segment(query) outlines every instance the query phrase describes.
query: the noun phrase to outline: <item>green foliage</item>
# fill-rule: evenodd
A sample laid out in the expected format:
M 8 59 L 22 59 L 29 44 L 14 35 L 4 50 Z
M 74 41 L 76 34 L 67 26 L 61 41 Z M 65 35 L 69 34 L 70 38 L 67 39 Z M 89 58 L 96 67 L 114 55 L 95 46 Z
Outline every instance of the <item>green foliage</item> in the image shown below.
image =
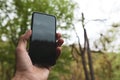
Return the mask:
M 72 3 L 72 0 L 18 0 L 0 0 L 0 80 L 10 80 L 14 72 L 15 58 L 14 56 L 15 52 L 15 47 L 16 47 L 19 36 L 25 32 L 26 30 L 30 28 L 31 15 L 33 11 L 36 11 L 49 14 L 55 15 L 57 18 L 57 29 L 60 29 L 65 30 L 71 28 L 71 26 L 73 18 L 73 11 L 75 7 L 74 3 Z M 68 46 L 63 46 L 62 53 L 57 63 L 53 68 L 50 74 L 49 79 L 50 80 L 85 80 L 83 68 L 80 55 L 78 55 L 76 51 L 73 51 L 73 53 L 71 53 L 71 48 Z M 120 54 L 112 53 L 92 53 L 93 65 L 95 73 L 95 79 L 98 80 L 119 80 L 120 78 L 120 63 L 119 65 L 120 58 Z M 102 37 L 98 40 L 102 40 L 100 41 L 104 43 L 102 43 L 96 42 L 97 45 L 100 44 L 98 47 L 102 47 L 100 45 L 104 46 L 102 48 L 105 51 L 109 48 L 108 45 L 110 43 L 114 40 L 115 33 L 112 37 L 110 34 L 112 34 L 114 32 L 112 28 L 109 32 L 109 34 L 103 35 L 100 36 Z M 118 25 L 115 24 L 112 26 L 118 30 L 114 30 L 119 32 Z M 88 62 L 86 65 L 88 66 Z
M 13 49 L 12 45 L 7 45 L 11 43 L 8 42 L 0 41 L 0 79 L 3 80 L 8 80 L 13 76 L 14 68 L 14 64 L 15 62 L 13 52 L 16 53 L 14 51 L 14 47 Z
M 20 35 L 21 35 L 28 29 L 30 29 L 31 19 L 31 15 L 33 11 L 35 11 L 50 14 L 55 15 L 57 18 L 57 29 L 60 29 L 65 30 L 70 28 L 72 23 L 73 17 L 73 11 L 75 6 L 73 2 L 70 0 L 18 0 L 0 0 L 0 80 L 10 80 L 11 76 L 12 77 L 14 70 L 14 66 L 15 60 L 14 56 L 15 50 L 16 45 L 17 47 L 17 42 Z M 64 24 L 64 26 L 61 25 Z M 8 67 L 5 67 L 6 66 Z
M 59 60 L 58 61 L 56 66 L 54 66 L 50 74 L 50 76 L 48 80 L 70 80 L 72 79 L 77 80 L 81 79 L 79 80 L 85 80 L 84 72 L 81 60 L 81 56 L 80 58 L 77 53 L 76 54 L 75 50 L 71 56 L 71 48 L 68 46 L 63 46 L 63 47 L 62 51 L 63 50 Z M 93 50 L 92 55 L 93 65 L 95 76 L 95 80 L 119 80 L 120 78 L 120 66 L 119 62 L 120 58 L 120 54 L 116 53 L 108 53 L 94 52 Z M 74 59 L 73 56 L 74 54 L 74 58 L 76 56 L 78 60 Z M 88 61 L 86 65 L 88 66 Z
M 51 73 L 48 80 L 70 80 L 69 79 L 71 71 L 70 68 L 71 70 L 71 64 L 73 60 L 71 53 L 70 55 L 71 51 L 70 48 L 67 46 L 63 46 L 61 55 L 57 62 L 57 64 L 56 64 L 51 72 Z M 63 79 L 63 78 L 64 78 L 65 79 Z
M 119 66 L 120 68 L 119 60 L 120 60 L 119 56 L 120 58 L 120 54 L 114 53 L 102 53 L 104 54 L 98 53 L 94 53 L 93 56 L 93 63 L 95 72 L 96 80 L 98 79 L 101 80 L 119 80 L 120 76 L 119 78 L 120 69 Z
M 60 28 L 65 29 L 70 28 L 71 23 L 73 19 L 73 14 L 74 4 L 72 3 L 68 0 L 55 0 L 57 1 L 51 0 L 34 0 L 36 1 L 30 0 L 18 0 L 20 1 L 14 0 L 10 2 L 6 0 L 6 3 L 3 3 L 2 7 L 1 8 L 1 13 L 2 15 L 0 16 L 1 18 L 1 24 L 0 29 L 1 27 L 0 31 L 1 30 L 0 32 L 5 33 L 5 34 L 7 37 L 7 38 L 12 40 L 12 43 L 13 41 L 15 45 L 17 44 L 16 40 L 17 40 L 19 36 L 25 32 L 29 27 L 30 29 L 30 25 L 31 15 L 34 10 L 35 11 L 51 14 L 56 16 L 57 18 L 57 24 L 58 28 Z M 66 24 L 63 26 L 61 26 L 61 24 Z M 4 2 L 3 0 L 2 2 Z M 3 15 L 5 16 L 2 16 Z M 15 34 L 17 35 L 14 35 Z

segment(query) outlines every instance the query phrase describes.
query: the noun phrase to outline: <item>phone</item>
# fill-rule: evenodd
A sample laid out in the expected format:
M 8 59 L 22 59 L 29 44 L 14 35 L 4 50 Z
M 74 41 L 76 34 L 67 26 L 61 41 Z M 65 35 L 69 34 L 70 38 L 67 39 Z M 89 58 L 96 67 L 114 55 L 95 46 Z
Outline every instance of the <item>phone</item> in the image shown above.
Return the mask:
M 51 66 L 55 65 L 56 61 L 56 56 L 57 58 L 56 51 L 56 17 L 52 15 L 41 13 L 37 12 L 33 12 L 32 16 L 32 20 L 31 24 L 32 34 L 30 40 L 29 51 L 29 55 L 31 59 L 33 64 L 41 66 Z

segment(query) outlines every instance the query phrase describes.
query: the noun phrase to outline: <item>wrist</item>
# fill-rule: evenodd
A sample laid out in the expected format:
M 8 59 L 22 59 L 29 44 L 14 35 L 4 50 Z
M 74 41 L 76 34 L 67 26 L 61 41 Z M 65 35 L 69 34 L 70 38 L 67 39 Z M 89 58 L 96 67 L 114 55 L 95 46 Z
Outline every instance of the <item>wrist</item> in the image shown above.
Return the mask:
M 12 80 L 32 80 L 32 75 L 31 77 L 29 73 L 29 77 L 26 73 L 22 72 L 16 72 L 15 75 Z
M 47 80 L 49 74 L 49 70 L 45 68 L 36 68 L 36 67 L 30 70 L 24 71 L 16 71 L 15 75 L 12 80 Z

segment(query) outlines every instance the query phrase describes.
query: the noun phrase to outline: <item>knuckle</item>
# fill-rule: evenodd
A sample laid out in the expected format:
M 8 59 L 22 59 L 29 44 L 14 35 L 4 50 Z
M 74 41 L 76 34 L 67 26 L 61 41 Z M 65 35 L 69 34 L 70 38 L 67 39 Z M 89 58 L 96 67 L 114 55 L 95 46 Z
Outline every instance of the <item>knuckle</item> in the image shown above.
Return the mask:
M 22 48 L 20 47 L 16 47 L 16 52 L 21 52 L 22 50 Z
M 19 39 L 24 39 L 24 35 L 21 35 Z

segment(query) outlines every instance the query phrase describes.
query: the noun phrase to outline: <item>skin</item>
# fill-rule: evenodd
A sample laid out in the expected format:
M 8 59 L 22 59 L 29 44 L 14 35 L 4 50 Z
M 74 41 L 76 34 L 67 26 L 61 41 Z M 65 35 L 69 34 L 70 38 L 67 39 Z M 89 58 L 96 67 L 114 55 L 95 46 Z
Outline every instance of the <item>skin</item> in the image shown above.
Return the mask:
M 47 79 L 49 75 L 50 69 L 52 67 L 45 68 L 47 67 L 38 67 L 32 64 L 31 60 L 26 49 L 27 45 L 27 39 L 28 41 L 32 33 L 31 29 L 30 31 L 29 29 L 26 33 L 21 36 L 18 42 L 18 45 L 16 49 L 16 71 L 14 76 L 12 80 L 47 80 Z M 57 45 L 56 49 L 57 51 L 57 53 L 56 53 L 58 56 L 58 58 L 61 52 L 61 46 L 63 43 L 64 42 L 62 38 L 61 40 L 61 34 L 57 33 L 56 35 L 57 39 L 56 41 Z

